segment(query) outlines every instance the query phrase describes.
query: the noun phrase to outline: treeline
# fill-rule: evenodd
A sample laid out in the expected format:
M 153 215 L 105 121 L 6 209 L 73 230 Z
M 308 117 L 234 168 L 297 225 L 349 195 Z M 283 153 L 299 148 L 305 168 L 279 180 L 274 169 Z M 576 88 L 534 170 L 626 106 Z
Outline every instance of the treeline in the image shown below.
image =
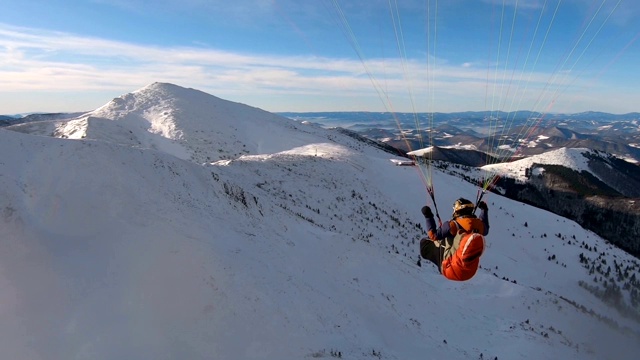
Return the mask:
M 597 181 L 588 173 L 581 173 L 562 167 L 550 167 L 546 164 L 543 176 L 533 176 L 528 183 L 522 184 L 511 178 L 501 178 L 496 185 L 505 191 L 505 196 L 552 212 L 575 221 L 583 227 L 590 230 L 624 250 L 635 256 L 640 258 L 640 199 L 631 199 L 620 196 L 616 191 Z M 594 187 L 594 184 L 603 185 Z

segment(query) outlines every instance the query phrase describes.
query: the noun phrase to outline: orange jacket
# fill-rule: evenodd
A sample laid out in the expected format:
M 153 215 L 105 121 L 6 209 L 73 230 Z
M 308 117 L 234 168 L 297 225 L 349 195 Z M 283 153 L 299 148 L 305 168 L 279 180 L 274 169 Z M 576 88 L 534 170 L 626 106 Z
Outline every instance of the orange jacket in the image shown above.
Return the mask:
M 430 218 L 427 222 L 427 234 L 431 240 L 443 240 L 446 238 L 452 239 L 457 233 L 458 230 L 457 223 L 467 232 L 476 232 L 483 235 L 488 235 L 488 223 L 486 227 L 485 224 L 486 220 L 472 216 L 468 216 L 466 217 L 459 217 L 443 224 L 440 228 L 436 229 L 435 226 L 435 222 Z
M 433 240 L 444 240 L 442 245 L 444 248 L 440 271 L 447 278 L 453 280 L 462 281 L 467 280 L 474 276 L 479 266 L 479 260 L 480 256 L 484 250 L 484 239 L 482 235 L 487 235 L 488 231 L 488 222 L 485 215 L 478 218 L 474 216 L 466 216 L 453 219 L 446 223 L 436 230 L 432 225 L 428 231 L 429 238 Z M 458 232 L 458 224 L 466 234 L 463 238 L 454 239 Z
M 450 234 L 455 236 L 458 230 L 458 223 L 464 230 L 464 231 L 469 233 L 474 232 L 485 235 L 485 227 L 484 223 L 480 218 L 474 217 L 460 217 L 450 221 Z

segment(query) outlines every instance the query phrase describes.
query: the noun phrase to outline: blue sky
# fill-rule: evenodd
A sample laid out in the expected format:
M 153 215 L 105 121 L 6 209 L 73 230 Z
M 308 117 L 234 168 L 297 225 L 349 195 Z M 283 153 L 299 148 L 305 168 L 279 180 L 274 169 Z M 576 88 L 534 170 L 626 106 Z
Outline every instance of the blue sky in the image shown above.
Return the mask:
M 531 110 L 550 112 L 606 111 L 616 113 L 640 111 L 640 21 L 640 2 L 633 0 L 309 0 L 155 0 L 3 0 L 0 24 L 0 115 L 37 111 L 85 111 L 99 107 L 112 98 L 158 81 L 196 88 L 216 96 L 273 111 L 404 111 Z

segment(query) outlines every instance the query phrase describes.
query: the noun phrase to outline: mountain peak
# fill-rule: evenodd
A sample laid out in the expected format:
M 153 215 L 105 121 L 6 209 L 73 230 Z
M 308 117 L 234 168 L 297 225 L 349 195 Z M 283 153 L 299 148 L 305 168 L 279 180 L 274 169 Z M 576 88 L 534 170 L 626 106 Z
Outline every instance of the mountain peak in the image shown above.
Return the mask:
M 85 129 L 82 137 L 113 142 L 129 146 L 151 148 L 168 153 L 177 157 L 199 163 L 211 162 L 234 159 L 243 155 L 273 153 L 285 151 L 308 144 L 310 137 L 303 134 L 296 128 L 301 125 L 293 120 L 250 106 L 222 99 L 202 91 L 167 83 L 155 82 L 137 90 L 118 97 L 87 115 L 83 120 Z M 320 133 L 325 134 L 326 130 L 308 126 L 307 133 Z M 78 131 L 78 123 L 66 125 L 67 131 Z
M 169 98 L 182 98 L 187 97 L 198 96 L 195 94 L 210 96 L 214 96 L 195 89 L 182 87 L 176 84 L 159 82 L 155 82 L 150 84 L 132 92 L 131 94 L 142 94 L 145 96 L 166 97 Z
M 157 108 L 161 107 L 165 110 L 177 110 L 177 102 L 183 102 L 187 103 L 201 101 L 202 98 L 207 98 L 221 100 L 201 91 L 193 89 L 181 87 L 177 85 L 166 83 L 155 82 L 130 93 L 124 94 L 115 98 L 108 103 L 92 112 L 95 115 L 110 118 L 114 117 L 118 118 L 122 113 L 127 114 L 137 111 L 145 112 L 153 108 Z
M 149 148 L 200 164 L 235 159 L 243 155 L 270 154 L 287 151 L 320 141 L 325 142 L 329 139 L 326 130 L 319 127 L 302 124 L 291 119 L 243 104 L 222 99 L 199 90 L 183 87 L 170 83 L 154 82 L 135 91 L 121 95 L 95 110 L 68 118 L 34 124 L 22 124 L 20 132 L 74 139 L 93 139 L 138 148 Z
M 138 92 L 148 90 L 159 90 L 166 89 L 164 90 L 171 89 L 186 89 L 186 88 L 179 86 L 175 84 L 163 82 L 153 82 L 139 89 L 134 91 L 134 92 Z

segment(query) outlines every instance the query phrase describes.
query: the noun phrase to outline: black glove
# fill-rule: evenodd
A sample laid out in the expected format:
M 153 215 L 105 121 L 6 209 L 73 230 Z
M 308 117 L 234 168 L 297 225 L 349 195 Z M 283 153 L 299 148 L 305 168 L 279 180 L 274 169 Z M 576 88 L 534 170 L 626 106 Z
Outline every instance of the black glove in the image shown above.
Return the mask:
M 434 216 L 429 206 L 423 206 L 421 210 L 421 211 L 425 218 L 433 218 Z
M 480 201 L 477 206 L 480 209 L 484 211 L 487 211 L 488 210 L 488 206 L 487 206 L 486 202 L 482 201 Z

